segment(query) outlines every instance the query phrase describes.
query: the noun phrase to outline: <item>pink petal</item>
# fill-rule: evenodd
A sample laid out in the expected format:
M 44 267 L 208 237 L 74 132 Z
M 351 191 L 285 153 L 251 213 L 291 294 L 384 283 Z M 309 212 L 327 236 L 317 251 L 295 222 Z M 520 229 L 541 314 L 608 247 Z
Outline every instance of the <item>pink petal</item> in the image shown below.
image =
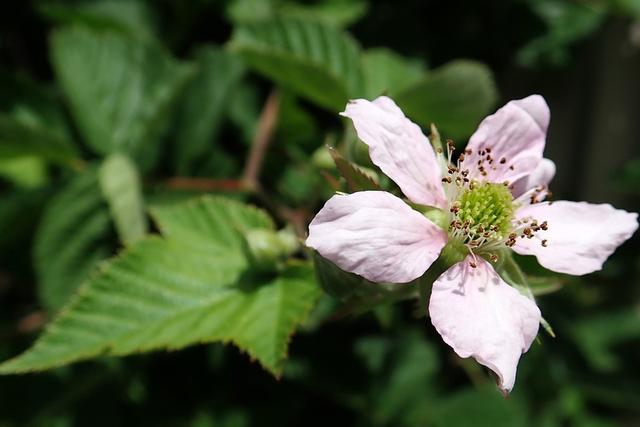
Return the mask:
M 435 281 L 429 303 L 429 311 L 432 323 L 443 339 L 462 358 L 471 357 L 497 374 L 499 388 L 505 393 L 510 392 L 515 382 L 517 365 L 521 354 L 528 350 L 538 331 L 541 314 L 535 303 L 504 282 L 496 273 L 491 265 L 482 258 L 476 258 L 476 269 L 471 266 L 473 259 L 470 254 L 465 260 L 452 266 Z
M 557 201 L 552 203 L 546 202 L 525 206 L 517 211 L 516 218 L 531 217 L 539 222 L 548 221 L 548 231 L 539 230 L 532 239 L 518 238 L 513 248 L 515 252 L 525 255 L 535 255 L 542 266 L 554 271 L 574 275 L 584 275 L 601 269 L 604 262 L 615 250 L 635 232 L 638 226 L 637 218 L 638 214 L 616 209 L 608 204 L 591 204 L 584 202 Z M 547 247 L 543 247 L 541 243 L 542 238 L 546 240 Z
M 543 97 L 539 95 L 532 95 L 524 99 L 511 101 L 492 115 L 484 119 L 470 139 L 467 148 L 472 151 L 466 158 L 462 167 L 470 169 L 470 178 L 494 182 L 501 182 L 508 181 L 512 183 L 534 171 L 542 158 L 550 115 L 549 109 Z M 484 161 L 483 165 L 486 175 L 482 175 L 478 165 L 478 161 Z M 491 164 L 487 159 L 487 153 L 492 158 Z M 485 152 L 488 147 L 490 152 Z
M 404 283 L 420 277 L 435 260 L 438 256 L 447 239 L 445 232 L 422 215 L 412 209 L 400 199 L 387 192 L 377 191 L 364 191 L 346 195 L 335 195 L 330 199 L 312 221 L 309 227 L 309 237 L 305 243 L 344 270 L 355 273 L 375 282 Z
M 554 162 L 549 159 L 543 158 L 539 163 L 532 173 L 519 179 L 514 183 L 512 185 L 512 195 L 517 198 L 527 191 L 540 186 L 548 187 L 556 172 L 556 167 Z
M 416 203 L 444 208 L 447 204 L 441 181 L 441 170 L 436 160 L 435 154 L 427 138 L 422 132 L 419 127 L 408 119 L 391 99 L 383 96 L 378 98 L 372 102 L 362 99 L 350 101 L 342 115 L 351 118 L 359 138 L 369 146 L 369 153 L 372 161 L 399 186 L 405 195 L 412 201 Z

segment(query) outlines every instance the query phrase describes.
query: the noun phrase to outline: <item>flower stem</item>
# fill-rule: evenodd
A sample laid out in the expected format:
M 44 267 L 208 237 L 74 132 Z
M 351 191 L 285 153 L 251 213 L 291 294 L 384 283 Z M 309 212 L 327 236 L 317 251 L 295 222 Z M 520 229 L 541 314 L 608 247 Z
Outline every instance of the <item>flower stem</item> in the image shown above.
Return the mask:
M 510 252 L 503 255 L 502 270 L 503 278 L 528 298 L 535 302 L 534 296 L 526 277 Z M 555 338 L 555 333 L 549 323 L 545 319 L 541 317 L 540 322 L 543 327 L 549 335 Z

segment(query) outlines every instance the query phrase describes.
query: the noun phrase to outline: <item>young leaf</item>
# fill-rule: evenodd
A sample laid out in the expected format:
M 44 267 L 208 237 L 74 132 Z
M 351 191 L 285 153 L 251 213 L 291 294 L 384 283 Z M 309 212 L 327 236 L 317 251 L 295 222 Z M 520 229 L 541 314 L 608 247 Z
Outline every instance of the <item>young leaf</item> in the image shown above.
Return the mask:
M 358 166 L 342 157 L 335 149 L 330 147 L 328 149 L 340 174 L 346 181 L 348 189 L 352 192 L 368 190 L 380 190 L 380 186 L 369 176 L 362 171 Z
M 243 24 L 237 27 L 229 46 L 241 55 L 252 68 L 281 85 L 317 104 L 333 111 L 341 111 L 349 98 L 362 93 L 362 81 L 359 57 L 359 49 L 355 41 L 346 33 L 324 22 L 290 17 L 278 17 L 267 21 Z
M 244 72 L 244 67 L 238 58 L 216 47 L 208 47 L 200 50 L 196 55 L 198 68 L 196 75 L 189 83 L 182 97 L 178 113 L 175 152 L 178 174 L 192 173 L 195 165 L 204 158 L 212 156 L 211 149 L 224 115 L 228 111 L 230 98 Z
M 124 243 L 130 243 L 142 237 L 146 234 L 148 227 L 139 174 L 135 164 L 126 156 L 118 154 L 112 154 L 104 160 L 99 170 L 99 181 L 103 196 L 107 202 L 120 239 Z
M 149 161 L 148 153 L 156 146 L 166 121 L 168 112 L 179 91 L 191 73 L 191 68 L 175 60 L 157 46 L 115 33 L 91 31 L 77 27 L 55 31 L 51 39 L 51 52 L 54 69 L 79 129 L 86 142 L 96 153 L 105 154 L 116 152 L 128 153 L 138 160 L 143 156 L 143 149 L 147 156 L 143 160 Z
M 271 221 L 263 212 L 239 203 L 217 198 L 203 198 L 195 201 L 154 209 L 154 216 L 165 237 L 150 236 L 135 243 L 104 267 L 100 274 L 90 280 L 30 350 L 0 366 L 0 373 L 19 373 L 46 369 L 105 354 L 121 356 L 138 352 L 163 348 L 176 349 L 193 344 L 218 341 L 234 343 L 276 376 L 281 372 L 289 339 L 295 327 L 306 318 L 320 292 L 313 280 L 313 271 L 308 264 L 291 263 L 277 277 L 261 278 L 246 273 L 247 261 L 244 255 L 242 230 L 273 227 Z
M 38 280 L 39 297 L 44 306 L 50 310 L 54 311 L 61 307 L 99 261 L 108 257 L 111 249 L 109 242 L 111 235 L 111 228 L 108 208 L 100 192 L 96 168 L 90 168 L 72 179 L 49 203 L 45 211 L 37 233 L 34 245 L 34 262 Z
M 401 91 L 395 97 L 396 102 L 409 116 L 423 126 L 427 127 L 434 122 L 444 134 L 456 138 L 467 137 L 473 132 L 480 121 L 489 111 L 496 101 L 497 95 L 492 73 L 485 65 L 474 61 L 462 60 L 456 60 L 432 71 L 420 80 Z

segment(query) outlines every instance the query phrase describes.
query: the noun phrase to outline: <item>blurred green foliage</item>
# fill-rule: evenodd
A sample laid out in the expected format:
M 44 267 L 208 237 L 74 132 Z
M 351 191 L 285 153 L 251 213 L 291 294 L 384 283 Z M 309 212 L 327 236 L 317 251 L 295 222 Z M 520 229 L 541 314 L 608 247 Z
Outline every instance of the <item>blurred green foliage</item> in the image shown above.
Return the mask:
M 614 15 L 637 21 L 640 5 L 633 0 L 577 2 L 558 0 L 505 2 L 481 12 L 469 3 L 461 14 L 455 6 L 428 2 L 429 16 L 413 12 L 424 4 L 358 0 L 199 0 L 191 2 L 150 2 L 130 0 L 24 2 L 0 19 L 0 352 L 2 374 L 50 369 L 36 374 L 0 376 L 0 426 L 176 426 L 323 425 L 328 422 L 358 426 L 631 426 L 640 424 L 640 375 L 635 367 L 640 353 L 639 268 L 637 239 L 623 246 L 602 272 L 581 279 L 548 275 L 529 259 L 520 259 L 536 295 L 559 291 L 538 299 L 558 338 L 543 335 L 521 362 L 516 389 L 508 401 L 500 397 L 489 374 L 475 363 L 455 357 L 409 298 L 415 294 L 369 283 L 305 252 L 293 232 L 301 239 L 314 212 L 333 192 L 381 187 L 394 192 L 392 184 L 372 167 L 362 146 L 337 114 L 350 98 L 389 95 L 425 130 L 434 121 L 444 136 L 464 142 L 481 119 L 498 105 L 500 80 L 490 69 L 505 63 L 534 67 L 570 65 L 574 46 L 592 35 Z M 472 54 L 458 47 L 469 42 L 464 33 L 490 14 L 509 14 L 512 25 L 492 29 L 511 44 L 495 43 L 494 35 L 477 32 L 473 43 L 495 49 L 495 54 Z M 636 160 L 611 181 L 637 199 L 640 177 Z M 448 22 L 460 31 L 443 31 L 440 22 Z M 430 38 L 414 37 L 416 26 Z

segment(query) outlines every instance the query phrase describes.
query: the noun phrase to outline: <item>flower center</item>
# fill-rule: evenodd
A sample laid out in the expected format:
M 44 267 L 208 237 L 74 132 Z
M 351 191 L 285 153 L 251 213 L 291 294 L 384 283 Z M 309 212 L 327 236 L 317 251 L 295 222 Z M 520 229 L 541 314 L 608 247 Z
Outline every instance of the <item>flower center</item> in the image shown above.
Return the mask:
M 464 243 L 474 247 L 478 247 L 489 241 L 501 240 L 509 234 L 512 228 L 512 220 L 514 213 L 514 208 L 511 193 L 506 185 L 486 182 L 482 183 L 472 182 L 461 194 L 451 206 L 452 219 L 449 226 L 450 232 Z

